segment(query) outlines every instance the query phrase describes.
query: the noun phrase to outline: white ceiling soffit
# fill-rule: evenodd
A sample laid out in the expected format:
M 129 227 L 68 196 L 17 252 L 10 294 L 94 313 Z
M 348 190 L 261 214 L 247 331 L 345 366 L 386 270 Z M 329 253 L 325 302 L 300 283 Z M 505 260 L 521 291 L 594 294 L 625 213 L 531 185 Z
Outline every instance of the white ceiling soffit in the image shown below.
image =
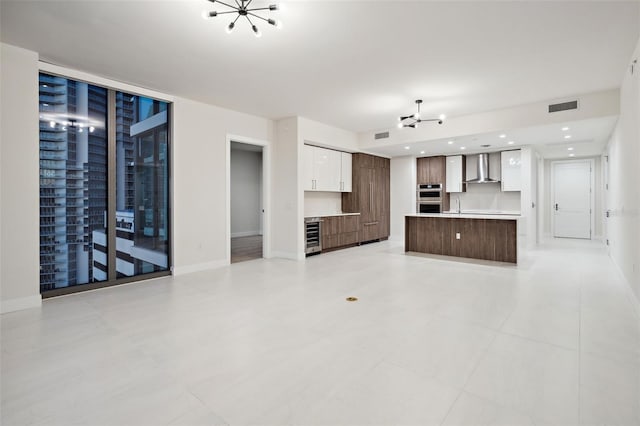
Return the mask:
M 409 1 L 284 1 L 285 10 L 274 13 L 285 24 L 281 31 L 260 22 L 263 38 L 255 39 L 248 25 L 239 24 L 233 34 L 225 34 L 228 16 L 202 20 L 200 12 L 217 8 L 206 0 L 182 1 L 1 1 L 0 8 L 2 41 L 38 52 L 43 60 L 163 92 L 273 119 L 297 115 L 356 132 L 394 127 L 397 116 L 413 111 L 415 99 L 423 99 L 423 115 L 445 114 L 452 117 L 618 87 L 638 37 L 639 2 L 600 1 L 456 2 Z M 255 4 L 267 5 L 273 1 L 254 0 Z
M 512 129 L 508 131 L 466 135 L 461 137 L 440 139 L 406 144 L 399 144 L 369 148 L 368 151 L 390 157 L 404 156 L 408 155 L 417 156 L 467 154 L 482 152 L 490 152 L 507 150 L 529 145 L 533 146 L 545 158 L 563 158 L 572 153 L 576 156 L 596 156 L 602 153 L 617 121 L 617 116 L 606 116 L 570 122 L 556 123 L 517 129 Z M 571 147 L 575 148 L 569 151 Z

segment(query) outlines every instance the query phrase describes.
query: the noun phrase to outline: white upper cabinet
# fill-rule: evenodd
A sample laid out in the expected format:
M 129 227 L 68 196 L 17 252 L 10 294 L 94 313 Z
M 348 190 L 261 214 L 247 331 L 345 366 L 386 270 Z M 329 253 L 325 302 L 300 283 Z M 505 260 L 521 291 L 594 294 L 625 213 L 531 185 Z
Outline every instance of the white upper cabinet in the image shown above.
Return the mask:
M 339 151 L 322 148 L 309 145 L 304 145 L 303 158 L 304 156 L 303 186 L 305 191 L 347 192 L 351 192 L 351 154 L 345 153 Z M 346 172 L 342 171 L 348 168 Z
M 316 147 L 314 154 L 314 161 L 316 181 L 316 186 L 315 190 L 320 191 L 340 191 L 341 173 L 341 163 L 340 152 Z
M 521 171 L 521 150 L 514 150 L 512 151 L 505 151 L 501 152 L 501 187 L 502 191 L 521 191 L 522 186 Z
M 304 168 L 303 173 L 303 178 L 304 182 L 303 186 L 305 191 L 310 191 L 315 190 L 314 162 L 314 149 L 315 147 L 307 145 L 303 145 L 303 164 Z
M 464 192 L 463 179 L 463 155 L 457 155 L 453 156 L 446 156 L 446 192 Z
M 352 192 L 352 154 L 350 153 L 341 152 L 341 192 Z

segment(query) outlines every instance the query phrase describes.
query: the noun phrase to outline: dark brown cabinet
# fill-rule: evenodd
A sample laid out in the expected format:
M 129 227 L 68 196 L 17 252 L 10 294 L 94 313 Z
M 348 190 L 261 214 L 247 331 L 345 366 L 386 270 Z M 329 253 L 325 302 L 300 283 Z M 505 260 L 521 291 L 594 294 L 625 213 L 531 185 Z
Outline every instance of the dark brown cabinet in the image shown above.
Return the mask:
M 352 245 L 359 243 L 359 215 L 350 215 L 348 216 L 330 216 L 322 218 L 321 237 L 322 250 L 325 251 Z
M 435 156 L 433 157 L 425 157 L 417 158 L 417 168 L 416 173 L 417 181 L 417 185 L 424 184 L 442 184 L 442 211 L 448 211 L 450 206 L 450 197 L 446 187 L 446 156 Z
M 422 157 L 417 159 L 417 184 L 435 184 L 439 183 L 444 185 L 446 181 L 446 156 L 436 156 L 434 157 Z
M 342 212 L 360 213 L 359 228 L 359 237 L 362 242 L 384 239 L 388 238 L 390 229 L 390 159 L 359 153 L 352 156 L 353 189 L 351 193 L 342 193 Z

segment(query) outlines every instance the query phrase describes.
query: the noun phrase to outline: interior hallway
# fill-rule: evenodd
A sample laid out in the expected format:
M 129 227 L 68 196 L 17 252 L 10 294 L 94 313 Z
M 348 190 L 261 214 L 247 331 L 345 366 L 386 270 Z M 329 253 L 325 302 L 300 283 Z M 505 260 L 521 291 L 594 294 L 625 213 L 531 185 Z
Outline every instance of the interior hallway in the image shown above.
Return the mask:
M 638 314 L 627 289 L 600 242 L 559 240 L 546 242 L 534 251 L 524 252 L 519 266 L 490 266 L 403 255 L 402 248 L 388 241 L 315 256 L 301 262 L 278 259 L 239 263 L 215 270 L 154 280 L 44 301 L 44 307 L 2 315 L 2 424 L 126 424 L 130 425 L 261 424 L 419 424 L 423 425 L 500 424 L 640 424 L 640 328 Z M 358 296 L 358 302 L 345 302 L 347 296 Z

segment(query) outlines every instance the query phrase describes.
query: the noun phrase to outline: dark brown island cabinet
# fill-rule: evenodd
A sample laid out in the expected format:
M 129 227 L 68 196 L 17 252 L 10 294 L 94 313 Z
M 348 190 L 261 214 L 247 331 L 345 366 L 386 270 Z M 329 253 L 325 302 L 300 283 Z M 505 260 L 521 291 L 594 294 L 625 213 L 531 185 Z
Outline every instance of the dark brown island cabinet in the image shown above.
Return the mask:
M 390 231 L 390 159 L 361 153 L 357 153 L 352 155 L 352 193 L 342 193 L 342 210 L 346 213 L 360 213 L 359 228 L 359 238 L 361 243 L 388 239 Z
M 321 230 L 321 243 L 323 252 L 356 245 L 360 242 L 359 238 L 360 222 L 360 215 L 339 215 L 337 216 L 326 216 L 321 218 L 322 223 Z
M 497 261 L 513 263 L 517 263 L 517 219 L 504 217 L 499 219 L 475 218 L 448 216 L 431 216 L 407 215 L 405 219 L 405 251 Z

